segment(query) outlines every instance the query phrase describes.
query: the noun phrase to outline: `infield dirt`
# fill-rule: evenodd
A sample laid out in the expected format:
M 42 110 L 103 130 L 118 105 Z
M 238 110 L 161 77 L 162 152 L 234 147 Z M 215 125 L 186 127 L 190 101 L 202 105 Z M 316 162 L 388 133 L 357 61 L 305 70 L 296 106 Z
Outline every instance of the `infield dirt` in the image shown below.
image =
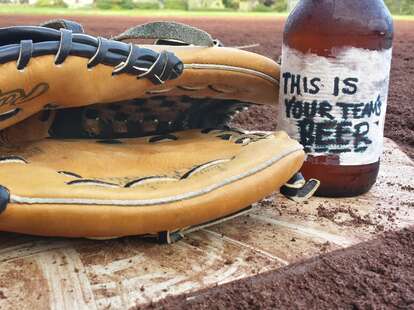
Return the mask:
M 334 307 L 355 308 L 414 308 L 414 269 L 413 264 L 414 232 L 412 228 L 397 233 L 387 233 L 376 240 L 298 263 L 282 269 L 196 293 L 167 299 L 148 307 L 155 308 L 216 308 L 220 309 L 239 308 L 269 308 L 278 307 L 309 308 L 330 308 Z M 410 157 L 414 159 L 414 88 L 414 22 L 398 20 L 395 24 L 395 35 L 389 99 L 385 130 L 385 135 L 397 142 Z M 227 46 L 260 45 L 250 50 L 277 60 L 280 54 L 284 19 L 272 18 L 261 19 L 253 18 L 196 18 L 169 18 L 191 24 L 207 31 Z M 129 27 L 150 21 L 150 18 L 116 17 L 66 17 L 84 24 L 86 32 L 107 37 L 117 34 Z M 251 109 L 234 121 L 244 129 L 275 130 L 276 108 L 268 106 L 260 106 Z M 1 16 L 0 26 L 21 25 L 35 25 L 53 17 L 47 16 Z M 408 190 L 413 191 L 412 184 L 406 184 Z

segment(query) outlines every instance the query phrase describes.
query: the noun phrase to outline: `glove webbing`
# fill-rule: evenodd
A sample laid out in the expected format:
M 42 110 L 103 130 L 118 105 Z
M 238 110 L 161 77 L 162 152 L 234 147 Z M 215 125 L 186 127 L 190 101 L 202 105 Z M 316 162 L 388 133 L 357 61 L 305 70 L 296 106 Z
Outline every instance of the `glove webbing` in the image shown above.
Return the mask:
M 155 39 L 167 44 L 182 45 L 193 45 L 210 47 L 220 45 L 219 41 L 213 39 L 210 34 L 198 28 L 187 25 L 181 23 L 161 21 L 162 22 L 153 22 L 133 27 L 114 37 L 111 38 L 114 40 L 121 41 L 129 39 Z

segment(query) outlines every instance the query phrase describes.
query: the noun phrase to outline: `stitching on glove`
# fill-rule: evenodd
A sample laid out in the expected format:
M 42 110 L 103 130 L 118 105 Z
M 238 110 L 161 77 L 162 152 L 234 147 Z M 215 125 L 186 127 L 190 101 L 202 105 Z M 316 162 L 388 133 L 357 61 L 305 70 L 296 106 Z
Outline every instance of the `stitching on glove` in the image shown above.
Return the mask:
M 234 89 L 226 89 L 228 90 L 219 89 L 214 85 L 197 86 L 178 85 L 176 88 L 183 91 L 192 92 L 208 89 L 217 93 L 228 94 L 235 93 L 240 90 Z M 146 94 L 151 95 L 166 93 L 174 90 L 174 88 L 167 88 L 169 89 L 151 90 L 146 91 Z
M 173 88 L 165 88 L 167 89 L 152 90 L 146 91 L 146 94 L 149 95 L 154 95 L 166 93 L 171 91 L 175 89 Z
M 142 55 L 141 54 L 141 49 L 140 49 L 131 43 L 130 45 L 129 43 L 129 53 L 127 58 L 125 62 L 121 62 L 120 64 L 115 67 L 112 73 L 114 75 L 126 72 L 132 68 L 135 70 L 135 74 L 138 74 L 139 77 L 142 74 L 147 74 L 149 70 L 153 67 L 158 60 L 160 56 L 159 55 L 157 59 L 154 63 L 149 69 L 145 68 L 142 68 L 134 65 L 139 59 Z
M 207 134 L 212 133 L 212 134 L 219 133 L 216 137 L 226 141 L 230 141 L 236 144 L 242 144 L 243 147 L 253 142 L 256 142 L 262 139 L 269 137 L 270 133 L 254 132 L 246 132 L 242 130 L 229 128 L 225 130 L 220 130 L 208 128 L 203 130 L 202 128 L 201 133 Z
M 192 176 L 195 174 L 200 172 L 204 170 L 213 166 L 217 166 L 217 165 L 231 161 L 233 158 L 229 159 L 222 159 L 210 161 L 206 163 L 199 165 L 191 169 L 181 176 L 180 180 L 182 180 Z
M 32 56 L 33 48 L 33 41 L 31 40 L 23 40 L 20 42 L 20 46 L 19 57 L 16 64 L 17 64 L 17 69 L 20 71 L 24 70 L 25 66 L 26 67 L 30 60 Z
M 171 203 L 184 200 L 190 199 L 198 196 L 207 194 L 213 191 L 262 171 L 284 158 L 296 152 L 304 150 L 302 146 L 296 146 L 287 149 L 265 161 L 260 163 L 253 168 L 249 170 L 219 181 L 208 186 L 194 191 L 186 192 L 181 194 L 159 198 L 141 199 L 107 199 L 85 198 L 68 198 L 56 197 L 46 198 L 21 196 L 13 194 L 10 195 L 10 203 L 33 204 L 71 204 L 94 205 L 102 205 L 125 206 L 131 207 L 142 206 L 148 206 Z M 93 179 L 89 181 L 96 182 Z
M 58 171 L 59 174 L 65 175 L 71 177 L 82 178 L 82 176 L 78 175 L 78 174 L 66 171 Z
M 221 159 L 210 161 L 194 167 L 190 169 L 186 172 L 179 178 L 175 178 L 166 176 L 149 176 L 140 178 L 130 181 L 124 185 L 117 184 L 99 180 L 93 179 L 87 179 L 75 180 L 65 183 L 68 185 L 90 185 L 108 187 L 116 187 L 133 188 L 137 186 L 150 183 L 164 181 L 177 181 L 186 179 L 208 168 L 222 164 L 231 161 L 236 157 L 233 157 L 229 159 Z M 63 171 L 59 171 L 58 173 L 70 176 L 81 178 L 82 177 L 74 173 Z
M 214 85 L 208 85 L 208 87 L 209 89 L 218 93 L 222 93 L 226 94 L 230 93 L 234 93 L 236 91 L 233 89 L 225 90 L 216 88 Z
M 247 137 L 242 137 L 235 140 L 234 142 L 237 144 L 247 144 L 251 142 L 251 138 L 246 136 Z
M 124 188 L 130 188 L 150 182 L 163 181 L 171 181 L 184 180 L 208 168 L 231 161 L 236 157 L 234 157 L 227 159 L 220 159 L 207 162 L 196 166 L 190 169 L 186 172 L 178 179 L 165 176 L 148 176 L 131 181 L 123 185 Z M 229 133 L 231 129 L 224 131 L 220 131 L 224 133 L 215 136 L 221 139 L 245 146 L 249 144 L 271 136 L 269 134 L 258 132 L 253 132 L 247 134 L 236 129 L 235 131 Z M 121 185 L 104 181 L 89 179 L 84 179 L 80 180 L 76 180 L 65 183 L 68 185 L 92 185 L 112 187 L 123 187 Z M 151 143 L 158 142 L 166 139 L 173 140 L 178 140 L 176 136 L 169 134 L 156 136 L 150 138 L 148 142 Z M 201 130 L 201 132 L 207 133 L 206 131 L 212 133 L 219 130 L 210 131 L 208 130 Z M 70 175 L 71 173 L 62 172 L 65 174 Z M 81 176 L 75 175 L 77 177 Z
M 217 135 L 216 137 L 221 138 L 223 140 L 229 141 L 231 139 L 232 135 L 230 134 L 219 134 L 221 135 Z
M 21 110 L 20 108 L 16 108 L 11 110 L 0 114 L 0 121 L 3 121 L 8 119 L 18 114 Z
M 141 185 L 155 182 L 166 181 L 179 181 L 179 179 L 174 178 L 166 176 L 148 176 L 150 177 L 145 177 L 134 180 L 131 181 L 124 185 L 125 188 L 133 188 L 139 185 Z
M 156 136 L 149 138 L 148 142 L 150 143 L 154 143 L 167 140 L 171 141 L 178 140 L 178 137 L 172 134 L 167 134 L 163 135 Z
M 28 161 L 27 161 L 23 158 L 19 156 L 13 155 L 9 156 L 1 156 L 0 159 L 0 164 L 9 163 L 19 163 L 28 164 Z
M 147 71 L 142 73 L 143 74 L 138 75 L 138 78 L 142 78 L 148 75 L 148 78 L 155 84 L 163 84 L 164 82 L 159 75 L 164 69 L 166 65 L 166 62 L 168 59 L 165 52 L 161 52 L 163 53 L 160 53 L 157 59 L 154 63 Z M 159 74 L 158 76 L 157 73 Z
M 87 65 L 89 69 L 103 62 L 106 55 L 109 49 L 109 41 L 101 37 L 98 37 L 98 47 L 95 54 L 90 59 Z
M 117 139 L 106 139 L 102 140 L 98 140 L 96 141 L 97 143 L 106 144 L 122 144 L 122 141 Z
M 178 88 L 178 89 L 186 91 L 197 91 L 205 89 L 208 87 L 209 87 L 209 85 L 203 86 L 192 86 L 180 85 L 176 87 Z
M 188 63 L 183 65 L 185 69 L 196 70 L 214 70 L 231 71 L 246 74 L 255 76 L 266 80 L 272 83 L 273 84 L 279 85 L 279 80 L 265 73 L 255 70 L 247 68 L 231 66 L 227 65 L 215 64 L 206 64 Z
M 65 183 L 68 185 L 91 185 L 107 187 L 120 187 L 120 185 L 113 183 L 98 180 L 90 179 L 83 179 L 81 180 L 75 180 Z
M 65 29 L 61 29 L 61 36 L 59 48 L 55 57 L 55 65 L 59 65 L 63 63 L 69 55 L 72 47 L 72 31 Z

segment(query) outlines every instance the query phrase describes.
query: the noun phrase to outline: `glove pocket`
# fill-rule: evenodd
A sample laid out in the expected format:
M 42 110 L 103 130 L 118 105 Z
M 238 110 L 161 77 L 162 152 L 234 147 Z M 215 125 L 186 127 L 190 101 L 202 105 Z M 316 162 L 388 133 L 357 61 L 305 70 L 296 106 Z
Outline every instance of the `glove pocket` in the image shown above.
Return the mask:
M 121 139 L 116 143 L 104 143 L 100 140 L 64 140 L 46 139 L 11 150 L 0 161 L 0 184 L 10 192 L 9 204 L 0 216 L 0 229 L 10 231 L 42 235 L 81 237 L 103 237 L 147 234 L 163 231 L 171 231 L 208 222 L 237 212 L 275 191 L 299 170 L 304 158 L 302 147 L 283 133 L 246 133 L 218 130 L 208 131 L 191 130 L 174 133 L 175 139 L 157 139 L 153 137 Z

